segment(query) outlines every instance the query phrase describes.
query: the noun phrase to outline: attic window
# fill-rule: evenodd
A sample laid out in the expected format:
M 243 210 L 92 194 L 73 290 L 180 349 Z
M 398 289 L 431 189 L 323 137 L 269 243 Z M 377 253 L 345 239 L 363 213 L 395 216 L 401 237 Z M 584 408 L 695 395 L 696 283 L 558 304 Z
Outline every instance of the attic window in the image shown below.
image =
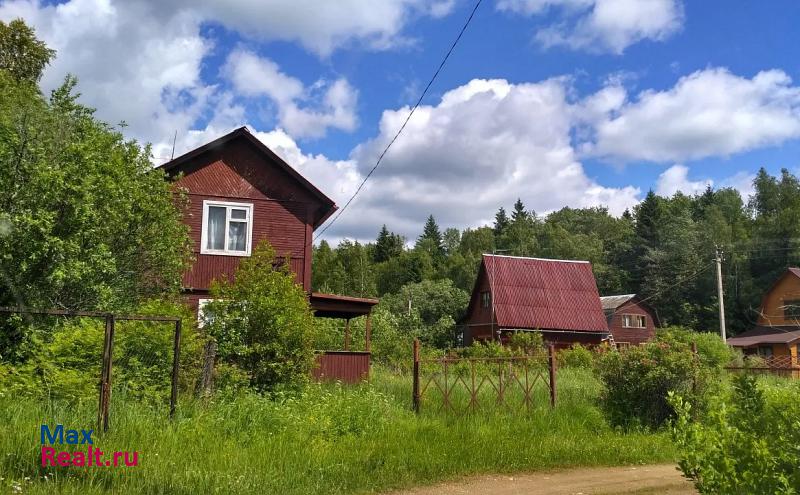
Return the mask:
M 251 255 L 252 229 L 252 204 L 214 201 L 205 200 L 203 204 L 203 210 L 201 244 L 201 254 L 208 254 L 242 256 L 247 256 Z
M 646 318 L 644 315 L 622 314 L 622 323 L 624 328 L 646 328 Z
M 800 300 L 785 300 L 783 305 L 784 317 L 786 319 L 791 319 L 793 320 L 800 319 Z
M 490 292 L 486 291 L 482 292 L 481 293 L 482 308 L 489 308 L 491 299 Z

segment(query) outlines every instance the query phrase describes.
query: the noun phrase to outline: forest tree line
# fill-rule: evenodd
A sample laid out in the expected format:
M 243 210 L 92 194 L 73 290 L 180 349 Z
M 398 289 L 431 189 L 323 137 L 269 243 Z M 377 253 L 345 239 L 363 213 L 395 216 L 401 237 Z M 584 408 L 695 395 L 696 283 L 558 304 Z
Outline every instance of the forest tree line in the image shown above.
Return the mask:
M 433 216 L 429 216 L 421 234 L 411 242 L 384 225 L 373 242 L 365 243 L 344 239 L 335 248 L 324 241 L 314 248 L 313 290 L 355 296 L 382 297 L 400 312 L 409 304 L 421 304 L 435 293 L 444 292 L 449 300 L 448 309 L 456 321 L 465 308 L 474 283 L 482 254 L 496 252 L 509 255 L 591 261 L 600 295 L 637 293 L 656 308 L 663 324 L 688 326 L 697 330 L 715 331 L 718 327 L 717 296 L 713 256 L 718 245 L 724 252 L 723 279 L 729 334 L 735 334 L 755 325 L 762 295 L 785 269 L 800 262 L 800 180 L 785 168 L 776 178 L 762 168 L 753 180 L 754 194 L 744 199 L 736 188 L 711 189 L 692 196 L 680 193 L 665 198 L 650 191 L 640 203 L 617 218 L 601 207 L 575 209 L 567 207 L 540 217 L 518 199 L 509 212 L 500 206 L 491 225 L 461 230 L 440 227 Z

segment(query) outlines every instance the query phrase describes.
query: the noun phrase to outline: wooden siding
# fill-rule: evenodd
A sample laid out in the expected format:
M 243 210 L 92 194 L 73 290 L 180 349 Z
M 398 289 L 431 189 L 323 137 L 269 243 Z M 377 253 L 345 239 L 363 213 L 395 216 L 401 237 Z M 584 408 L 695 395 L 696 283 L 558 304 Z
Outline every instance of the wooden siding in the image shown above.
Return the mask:
M 783 307 L 786 301 L 800 300 L 800 278 L 793 274 L 787 271 L 766 294 L 762 301 L 761 313 L 756 324 L 764 326 L 788 325 L 797 326 L 799 323 L 796 318 L 785 319 Z
M 309 220 L 309 204 L 296 200 L 300 195 L 283 192 L 292 199 L 272 199 L 239 174 L 237 170 L 220 159 L 205 166 L 194 169 L 176 181 L 176 186 L 187 190 L 189 203 L 184 213 L 184 221 L 189 226 L 195 260 L 193 265 L 184 276 L 183 283 L 188 290 L 208 290 L 211 280 L 226 277 L 232 277 L 241 260 L 239 256 L 201 254 L 203 202 L 209 200 L 249 203 L 253 205 L 252 248 L 256 247 L 261 240 L 268 240 L 275 249 L 279 258 L 289 257 L 292 271 L 296 274 L 297 281 L 306 290 L 310 290 L 311 276 L 311 228 Z M 254 171 L 243 168 L 252 178 Z
M 357 383 L 367 379 L 369 375 L 370 357 L 370 352 L 338 351 L 323 351 L 316 356 L 316 364 L 312 372 L 314 378 L 321 381 L 340 381 L 346 383 Z
M 492 315 L 491 300 L 489 308 L 484 308 L 481 299 L 482 292 L 491 292 L 489 280 L 484 270 L 480 268 L 476 283 L 471 296 L 471 300 L 468 308 L 469 312 L 464 319 L 464 344 L 469 345 L 474 341 L 492 340 Z
M 615 312 L 608 317 L 608 323 L 609 329 L 614 339 L 615 343 L 627 343 L 633 345 L 637 345 L 652 340 L 655 336 L 655 318 L 651 311 L 645 306 L 641 304 L 634 298 L 624 303 L 615 310 Z M 623 315 L 640 315 L 645 317 L 645 328 L 631 328 L 623 326 Z

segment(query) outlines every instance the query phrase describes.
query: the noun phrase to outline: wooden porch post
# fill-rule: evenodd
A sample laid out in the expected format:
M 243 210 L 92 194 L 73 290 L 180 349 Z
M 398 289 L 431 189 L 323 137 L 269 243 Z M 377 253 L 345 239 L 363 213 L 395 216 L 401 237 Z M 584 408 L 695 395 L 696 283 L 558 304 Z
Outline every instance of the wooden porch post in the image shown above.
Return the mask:
M 366 315 L 365 332 L 365 352 L 371 352 L 371 312 Z
M 350 343 L 350 318 L 346 318 L 345 334 L 344 349 L 345 351 L 349 351 Z

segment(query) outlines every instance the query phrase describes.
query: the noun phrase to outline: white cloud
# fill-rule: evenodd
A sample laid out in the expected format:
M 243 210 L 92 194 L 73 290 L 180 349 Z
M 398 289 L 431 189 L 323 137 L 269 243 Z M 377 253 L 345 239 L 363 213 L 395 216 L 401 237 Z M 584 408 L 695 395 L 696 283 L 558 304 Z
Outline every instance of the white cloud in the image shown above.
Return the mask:
M 591 51 L 602 51 L 620 54 L 629 46 L 646 39 L 658 41 L 664 40 L 679 30 L 683 23 L 683 9 L 681 0 L 498 0 L 498 9 L 526 15 L 540 16 L 556 9 L 561 15 L 561 21 L 537 31 L 536 39 L 546 47 L 565 46 L 574 49 L 587 49 Z
M 708 187 L 713 186 L 714 182 L 709 179 L 693 181 L 688 178 L 689 168 L 684 165 L 679 164 L 675 164 L 658 176 L 655 192 L 659 195 L 669 197 L 680 191 L 687 195 L 694 195 L 702 192 Z
M 46 5 L 34 0 L 12 0 L 0 4 L 0 19 L 22 18 L 35 27 L 37 35 L 59 54 L 45 73 L 41 85 L 48 90 L 60 85 L 67 73 L 76 74 L 80 80 L 79 90 L 83 95 L 83 101 L 96 108 L 100 118 L 114 124 L 124 119 L 129 126 L 128 131 L 142 140 L 157 141 L 190 127 L 205 108 L 213 90 L 199 79 L 201 62 L 212 46 L 198 34 L 200 19 L 190 12 L 180 11 L 161 18 L 146 4 L 134 2 L 112 2 L 108 0 L 75 0 L 57 5 Z
M 295 137 L 322 137 L 329 127 L 350 131 L 354 130 L 358 121 L 356 113 L 357 92 L 343 77 L 332 82 L 321 81 L 307 89 L 300 80 L 283 73 L 275 62 L 239 47 L 231 53 L 222 69 L 222 73 L 230 80 L 237 93 L 252 97 L 265 96 L 271 99 L 277 106 L 279 124 Z
M 639 189 L 634 187 L 614 188 L 605 187 L 588 177 L 576 156 L 570 141 L 571 117 L 565 80 L 557 79 L 528 84 L 512 84 L 504 80 L 483 80 L 477 79 L 444 94 L 439 105 L 422 105 L 352 206 L 358 213 L 345 214 L 328 232 L 333 236 L 353 235 L 362 238 L 372 238 L 382 223 L 407 236 L 415 238 L 426 215 L 433 213 L 442 226 L 468 227 L 490 223 L 497 208 L 502 205 L 509 207 L 519 196 L 529 208 L 544 213 L 569 205 L 575 207 L 606 205 L 616 214 L 638 202 Z M 407 115 L 408 107 L 383 112 L 377 137 L 357 147 L 351 155 L 363 177 L 374 164 L 376 157 L 392 137 Z
M 385 49 L 409 42 L 401 32 L 406 23 L 415 16 L 443 17 L 451 12 L 454 5 L 453 0 L 442 0 L 431 2 L 424 0 L 342 0 L 330 1 L 308 0 L 199 0 L 176 0 L 166 4 L 165 9 L 190 8 L 199 12 L 204 18 L 218 22 L 251 38 L 266 41 L 278 40 L 296 42 L 320 56 L 329 56 L 336 48 L 355 43 L 374 49 Z
M 681 78 L 673 88 L 663 91 L 644 90 L 634 101 L 620 99 L 618 92 L 614 100 L 603 109 L 605 115 L 593 123 L 594 139 L 583 147 L 584 152 L 623 161 L 644 160 L 659 162 L 688 160 L 712 156 L 725 156 L 762 147 L 779 144 L 787 140 L 800 137 L 800 90 L 783 71 L 775 70 L 761 72 L 751 79 L 735 75 L 723 68 L 710 68 Z

